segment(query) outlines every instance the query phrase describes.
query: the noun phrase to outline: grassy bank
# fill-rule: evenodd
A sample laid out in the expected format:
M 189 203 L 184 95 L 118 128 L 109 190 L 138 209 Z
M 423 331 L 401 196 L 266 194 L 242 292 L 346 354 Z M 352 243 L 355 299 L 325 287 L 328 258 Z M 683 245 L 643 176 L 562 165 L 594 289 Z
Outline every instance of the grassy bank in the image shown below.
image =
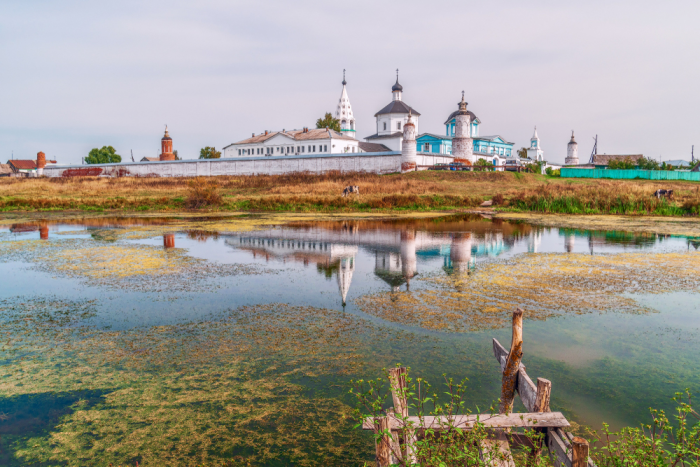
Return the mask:
M 189 209 L 223 211 L 351 212 L 355 211 L 392 210 L 420 211 L 465 209 L 477 207 L 485 200 L 492 199 L 496 208 L 508 210 L 579 214 L 651 214 L 668 216 L 697 215 L 700 209 L 700 185 L 692 182 L 570 180 L 531 174 L 503 173 L 466 173 L 425 171 L 406 174 L 381 175 L 361 173 L 342 174 L 330 173 L 321 175 L 301 174 L 204 178 L 195 179 L 175 178 L 101 178 L 91 177 L 48 179 L 5 179 L 0 182 L 0 211 L 46 211 L 57 210 L 108 211 L 180 211 Z M 673 201 L 658 200 L 650 195 L 658 188 L 673 189 L 676 193 Z M 342 198 L 343 187 L 358 184 L 361 194 Z

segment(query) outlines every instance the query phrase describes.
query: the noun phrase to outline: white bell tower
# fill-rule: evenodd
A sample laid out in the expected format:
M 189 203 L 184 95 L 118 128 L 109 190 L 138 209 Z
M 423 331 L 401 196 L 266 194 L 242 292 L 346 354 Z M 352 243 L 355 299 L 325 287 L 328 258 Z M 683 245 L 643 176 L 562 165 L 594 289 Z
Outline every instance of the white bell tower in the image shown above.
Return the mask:
M 540 140 L 538 136 L 536 127 L 535 125 L 534 133 L 530 141 L 530 146 L 527 151 L 527 155 L 529 159 L 536 161 L 544 161 L 543 155 L 543 151 L 540 145 Z
M 346 87 L 347 83 L 345 77 L 345 70 L 343 70 L 343 78 L 342 85 L 343 85 L 340 99 L 336 111 L 335 118 L 339 120 L 342 134 L 355 138 L 356 131 L 355 128 L 355 121 L 351 105 L 348 96 Z

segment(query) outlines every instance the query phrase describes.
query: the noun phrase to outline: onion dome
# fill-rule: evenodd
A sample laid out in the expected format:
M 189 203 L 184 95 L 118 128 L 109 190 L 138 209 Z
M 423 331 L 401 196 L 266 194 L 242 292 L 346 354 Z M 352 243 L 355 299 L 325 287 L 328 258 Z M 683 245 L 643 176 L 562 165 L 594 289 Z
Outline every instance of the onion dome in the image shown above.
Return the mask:
M 165 133 L 163 138 L 161 139 L 164 140 L 172 140 L 172 139 L 169 135 L 167 127 L 167 124 L 165 128 Z
M 398 68 L 397 71 L 397 75 L 396 82 L 392 87 L 392 92 L 401 91 L 403 90 L 402 86 L 399 84 L 398 77 Z

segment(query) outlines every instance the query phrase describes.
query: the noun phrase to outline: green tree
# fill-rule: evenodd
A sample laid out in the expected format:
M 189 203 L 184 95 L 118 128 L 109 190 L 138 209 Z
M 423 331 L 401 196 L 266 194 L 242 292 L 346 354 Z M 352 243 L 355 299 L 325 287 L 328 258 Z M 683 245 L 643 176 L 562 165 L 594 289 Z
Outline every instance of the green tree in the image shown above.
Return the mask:
M 326 113 L 323 118 L 319 118 L 316 123 L 316 128 L 326 128 L 334 130 L 339 132 L 341 131 L 340 122 L 339 120 L 333 117 L 331 113 Z
M 100 149 L 94 148 L 89 153 L 88 157 L 85 158 L 85 162 L 88 164 L 93 164 L 116 163 L 121 162 L 122 159 L 120 155 L 116 154 L 116 150 L 111 146 L 104 146 Z
M 637 162 L 639 169 L 646 170 L 659 170 L 659 165 L 658 161 L 655 160 L 650 158 L 642 157 Z
M 527 156 L 527 152 L 528 148 L 522 147 L 517 151 L 517 155 L 521 158 L 525 159 L 529 156 Z
M 200 150 L 200 159 L 217 159 L 221 158 L 221 152 L 216 150 L 214 147 L 205 147 Z
M 179 158 L 178 151 L 176 150 L 174 150 L 173 153 L 175 157 L 175 160 L 182 160 Z
M 635 162 L 629 157 L 626 157 L 624 160 L 616 159 L 610 161 L 608 165 L 608 169 L 634 169 L 636 166 Z

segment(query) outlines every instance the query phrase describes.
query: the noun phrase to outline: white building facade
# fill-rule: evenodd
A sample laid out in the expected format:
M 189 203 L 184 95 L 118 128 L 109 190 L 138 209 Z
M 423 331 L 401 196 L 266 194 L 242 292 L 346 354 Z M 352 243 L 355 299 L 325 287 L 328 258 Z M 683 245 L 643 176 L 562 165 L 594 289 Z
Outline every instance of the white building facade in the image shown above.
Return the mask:
M 223 148 L 223 158 L 261 156 L 283 156 L 354 153 L 359 152 L 358 141 L 351 137 L 329 129 L 312 129 L 304 128 L 300 130 L 270 132 L 266 131 L 258 135 L 253 134 L 252 137 L 229 145 Z
M 574 136 L 574 132 L 572 131 L 571 139 L 567 146 L 567 155 L 565 159 L 565 165 L 579 165 L 578 150 L 578 146 L 575 140 Z

